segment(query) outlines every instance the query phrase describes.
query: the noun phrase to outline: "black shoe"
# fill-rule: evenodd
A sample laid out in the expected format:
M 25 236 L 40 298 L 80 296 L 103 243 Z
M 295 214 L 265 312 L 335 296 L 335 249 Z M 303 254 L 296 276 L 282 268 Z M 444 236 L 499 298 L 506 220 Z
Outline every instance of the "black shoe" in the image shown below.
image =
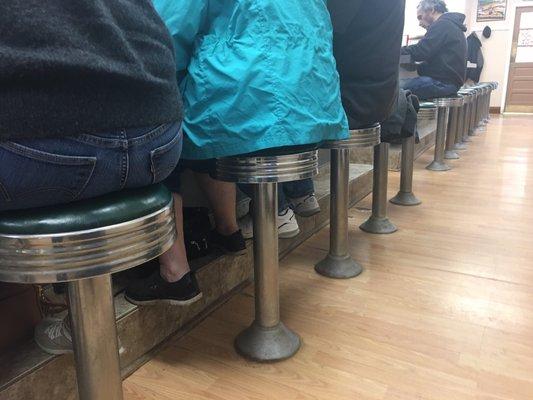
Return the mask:
M 145 279 L 137 281 L 130 285 L 125 292 L 125 297 L 127 301 L 136 305 L 145 305 L 166 304 L 182 306 L 191 304 L 199 300 L 202 296 L 195 276 L 190 272 L 185 275 L 177 282 L 169 283 L 162 278 L 159 271 L 155 271 L 152 275 Z
M 215 230 L 213 230 L 210 233 L 209 241 L 210 239 L 210 245 L 223 251 L 224 253 L 234 255 L 242 255 L 246 253 L 246 244 L 240 229 L 234 233 L 230 235 L 223 235 L 219 233 Z

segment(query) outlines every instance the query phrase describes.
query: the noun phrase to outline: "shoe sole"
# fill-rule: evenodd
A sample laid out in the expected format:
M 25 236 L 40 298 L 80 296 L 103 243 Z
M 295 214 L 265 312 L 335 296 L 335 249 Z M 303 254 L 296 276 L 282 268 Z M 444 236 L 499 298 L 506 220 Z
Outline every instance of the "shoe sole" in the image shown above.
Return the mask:
M 300 212 L 294 211 L 298 216 L 306 218 L 313 216 L 320 213 L 321 211 L 321 209 L 319 207 L 318 209 L 308 210 L 309 211 Z
M 220 250 L 222 252 L 227 255 L 234 256 L 241 256 L 246 254 L 247 252 L 247 248 L 245 247 L 244 249 L 234 252 L 228 250 L 222 246 L 214 244 L 211 244 L 212 248 Z M 243 239 L 246 240 L 246 238 Z
M 49 354 L 56 355 L 72 354 L 73 353 L 73 349 L 65 350 L 67 349 L 58 349 L 50 348 L 42 344 L 37 340 L 35 340 L 35 341 L 39 348 L 40 348 L 45 352 Z
M 203 297 L 202 292 L 196 296 L 190 299 L 186 300 L 161 299 L 144 301 L 140 301 L 132 299 L 125 295 L 125 299 L 129 302 L 135 305 L 140 306 L 149 306 L 165 304 L 165 305 L 178 306 L 187 306 L 192 304 L 199 300 Z
M 295 237 L 299 235 L 300 231 L 299 227 L 297 230 L 281 233 L 278 234 L 278 238 L 281 239 L 290 239 Z

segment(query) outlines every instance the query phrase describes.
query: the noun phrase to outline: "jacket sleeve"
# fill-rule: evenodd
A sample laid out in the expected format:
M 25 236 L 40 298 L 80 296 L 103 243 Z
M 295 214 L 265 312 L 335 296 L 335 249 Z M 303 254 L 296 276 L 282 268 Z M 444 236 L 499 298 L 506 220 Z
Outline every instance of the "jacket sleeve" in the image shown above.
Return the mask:
M 165 23 L 172 37 L 175 50 L 176 62 L 178 76 L 183 76 L 189 64 L 194 47 L 195 41 L 207 22 L 207 18 L 208 0 L 153 0 L 153 5 Z
M 409 46 L 404 46 L 402 49 L 402 54 L 408 54 L 412 56 L 413 61 L 420 62 L 430 59 L 436 52 L 440 51 L 442 46 L 445 42 L 447 34 L 443 24 L 436 24 L 430 28 L 424 37 L 417 44 Z

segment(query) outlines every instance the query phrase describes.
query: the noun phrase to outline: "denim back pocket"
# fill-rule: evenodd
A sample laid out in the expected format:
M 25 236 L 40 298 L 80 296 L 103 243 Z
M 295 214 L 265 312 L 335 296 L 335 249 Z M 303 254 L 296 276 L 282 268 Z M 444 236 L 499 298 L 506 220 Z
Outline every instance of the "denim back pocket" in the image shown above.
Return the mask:
M 182 131 L 181 131 L 171 139 L 168 143 L 157 148 L 151 151 L 150 156 L 151 161 L 152 183 L 154 184 L 162 181 L 169 176 L 172 171 L 176 168 L 182 151 L 183 139 Z
M 0 208 L 23 208 L 36 207 L 64 203 L 76 200 L 80 196 L 92 177 L 97 158 L 80 156 L 69 156 L 47 152 L 35 149 L 12 142 L 0 143 L 0 200 Z

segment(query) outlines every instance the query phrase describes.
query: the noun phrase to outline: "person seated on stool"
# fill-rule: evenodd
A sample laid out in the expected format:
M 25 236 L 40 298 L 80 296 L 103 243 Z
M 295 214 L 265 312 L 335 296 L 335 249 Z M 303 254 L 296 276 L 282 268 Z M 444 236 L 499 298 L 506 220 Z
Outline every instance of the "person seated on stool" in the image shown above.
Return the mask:
M 149 0 L 99 1 L 71 0 L 67 8 L 63 0 L 13 0 L 0 7 L 1 37 L 0 86 L 0 211 L 51 206 L 92 198 L 124 189 L 148 186 L 163 181 L 177 164 L 182 148 L 182 105 L 175 77 L 176 71 L 172 40 Z M 195 279 L 189 272 L 183 241 L 180 196 L 175 196 L 178 239 L 168 252 L 160 257 L 166 281 L 174 282 L 173 298 L 177 301 L 193 301 L 201 296 Z M 73 351 L 68 326 L 64 320 L 46 320 L 36 330 L 36 341 L 54 353 Z M 81 25 L 78 21 L 94 21 Z
M 358 129 L 384 120 L 390 116 L 397 102 L 399 84 L 398 79 L 400 51 L 404 22 L 405 0 L 329 0 L 328 5 L 334 29 L 334 52 L 341 83 L 342 102 L 347 114 L 350 129 Z
M 463 84 L 466 76 L 467 45 L 465 33 L 467 29 L 464 25 L 465 15 L 458 13 L 449 13 L 445 2 L 441 0 L 422 0 L 418 6 L 417 11 L 417 16 L 421 27 L 427 30 L 426 35 L 416 44 L 402 47 L 402 54 L 410 55 L 413 62 L 419 62 L 417 69 L 419 77 L 402 81 L 402 88 L 410 91 L 417 96 L 420 100 L 424 100 L 455 95 Z
M 382 0 L 367 2 L 360 0 L 329 0 L 328 6 L 334 30 L 334 53 L 341 82 L 342 101 L 348 118 L 350 129 L 356 129 L 385 119 L 395 101 L 395 93 L 398 87 L 398 63 L 404 20 L 405 0 Z M 279 185 L 278 198 L 278 230 L 280 238 L 292 238 L 300 232 L 293 211 L 300 216 L 309 217 L 321 211 L 314 193 L 313 181 L 309 179 L 296 182 L 290 182 Z M 239 221 L 245 238 L 253 237 L 252 218 L 248 215 Z M 246 192 L 246 185 L 239 186 Z
M 165 22 L 174 40 L 178 75 L 185 106 L 183 158 L 213 165 L 216 158 L 252 153 L 265 149 L 319 143 L 325 140 L 345 139 L 349 136 L 346 116 L 341 104 L 339 81 L 332 52 L 332 29 L 324 0 L 269 0 L 253 1 L 213 0 L 154 0 L 154 6 Z M 234 227 L 236 185 L 218 181 L 209 176 L 213 169 L 208 167 L 202 178 L 213 193 L 211 203 L 219 205 L 227 219 L 226 224 Z M 126 294 L 132 300 L 150 289 L 149 279 L 144 287 L 128 288 Z M 164 292 L 153 291 L 153 299 L 164 298 Z

